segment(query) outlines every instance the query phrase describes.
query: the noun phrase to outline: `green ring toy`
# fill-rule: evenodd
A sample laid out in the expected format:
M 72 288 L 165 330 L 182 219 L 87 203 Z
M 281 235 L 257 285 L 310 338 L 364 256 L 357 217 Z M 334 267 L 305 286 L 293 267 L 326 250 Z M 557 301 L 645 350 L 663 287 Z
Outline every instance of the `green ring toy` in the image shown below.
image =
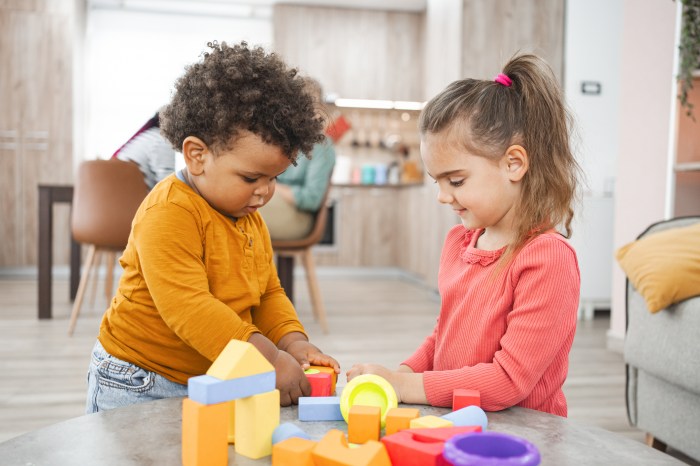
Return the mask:
M 398 407 L 398 402 L 396 394 L 391 384 L 385 379 L 377 375 L 371 374 L 363 374 L 352 379 L 343 389 L 340 399 L 340 407 L 341 413 L 346 422 L 348 421 L 350 407 L 356 404 L 366 406 L 377 406 L 381 408 L 381 428 L 385 427 L 387 410 Z

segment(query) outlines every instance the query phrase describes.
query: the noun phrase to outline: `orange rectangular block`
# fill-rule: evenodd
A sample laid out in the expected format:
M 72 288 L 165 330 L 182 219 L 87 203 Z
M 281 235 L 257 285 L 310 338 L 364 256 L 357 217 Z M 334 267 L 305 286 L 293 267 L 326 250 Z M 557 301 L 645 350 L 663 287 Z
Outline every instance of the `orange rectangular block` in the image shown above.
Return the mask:
M 411 420 L 420 417 L 420 410 L 416 408 L 393 408 L 387 411 L 386 418 L 385 435 L 390 435 L 401 430 L 409 429 Z
M 362 444 L 370 440 L 378 441 L 380 437 L 381 425 L 381 408 L 378 406 L 370 406 L 354 405 L 350 407 L 348 415 L 348 441 L 351 443 Z
M 316 442 L 298 437 L 291 437 L 275 444 L 272 448 L 272 466 L 314 466 L 312 455 L 312 449 L 316 446 Z
M 204 405 L 184 397 L 182 412 L 182 466 L 226 466 L 228 462 L 228 424 L 230 407 L 228 403 L 224 403 L 209 405 Z

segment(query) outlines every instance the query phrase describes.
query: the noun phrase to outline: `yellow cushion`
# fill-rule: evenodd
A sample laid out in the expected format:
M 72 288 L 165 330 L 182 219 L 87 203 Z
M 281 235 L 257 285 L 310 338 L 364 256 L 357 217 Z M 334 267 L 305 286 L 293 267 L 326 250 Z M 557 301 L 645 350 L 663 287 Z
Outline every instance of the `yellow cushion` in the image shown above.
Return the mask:
M 665 308 L 672 304 L 700 294 L 700 223 L 685 227 L 675 228 L 651 234 L 620 248 L 616 254 L 616 258 L 633 286 L 645 299 L 649 311 L 653 313 Z

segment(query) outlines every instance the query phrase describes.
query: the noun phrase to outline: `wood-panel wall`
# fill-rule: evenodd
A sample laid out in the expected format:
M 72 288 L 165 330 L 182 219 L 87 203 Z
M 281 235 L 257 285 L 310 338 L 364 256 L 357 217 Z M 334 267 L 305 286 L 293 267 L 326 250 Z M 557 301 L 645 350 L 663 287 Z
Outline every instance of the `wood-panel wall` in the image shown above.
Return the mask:
M 463 36 L 462 71 L 464 77 L 490 79 L 499 72 L 511 56 L 518 52 L 534 53 L 546 59 L 561 83 L 563 75 L 564 26 L 564 16 L 565 0 L 463 0 Z
M 38 184 L 67 184 L 72 180 L 72 82 L 73 0 L 13 0 L 0 3 L 0 112 L 0 208 L 3 216 L 0 231 L 0 266 L 13 267 L 35 265 L 37 261 L 38 213 Z M 69 238 L 69 209 L 65 206 L 56 208 L 54 237 L 57 263 L 67 263 Z
M 422 13 L 283 5 L 274 5 L 273 14 L 273 48 L 284 57 L 287 62 L 319 80 L 327 93 L 335 93 L 341 97 L 352 98 L 400 100 L 422 100 L 423 17 Z

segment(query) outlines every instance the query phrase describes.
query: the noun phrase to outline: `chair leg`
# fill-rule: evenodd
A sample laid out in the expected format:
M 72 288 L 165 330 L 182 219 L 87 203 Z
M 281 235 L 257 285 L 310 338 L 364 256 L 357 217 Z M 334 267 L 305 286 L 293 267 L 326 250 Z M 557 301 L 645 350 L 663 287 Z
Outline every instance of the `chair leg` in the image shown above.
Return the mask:
M 82 303 L 84 297 L 85 291 L 91 268 L 92 268 L 95 255 L 97 249 L 94 245 L 90 245 L 87 257 L 84 265 L 85 269 L 81 278 L 75 300 L 70 319 L 68 333 L 69 337 L 73 334 Z
M 665 452 L 667 448 L 667 445 L 663 442 L 654 437 L 651 433 L 646 433 L 645 437 L 645 441 L 646 445 L 655 449 Z
M 101 264 L 103 253 L 102 255 L 102 251 L 96 250 L 94 259 L 89 271 L 88 275 L 88 284 L 92 278 L 92 286 L 90 298 L 90 309 L 94 309 L 95 305 L 97 290 L 97 285 L 99 278 L 99 268 Z
M 311 251 L 311 248 L 306 248 L 301 254 L 302 261 L 304 266 L 312 304 L 312 308 L 314 315 L 318 320 L 323 332 L 327 334 L 328 332 L 328 327 L 325 309 L 321 298 L 320 289 L 318 284 L 314 261 Z
M 116 257 L 116 253 L 113 251 L 107 251 L 106 254 L 106 269 L 105 290 L 105 294 L 108 305 L 111 301 L 113 292 L 114 268 Z

